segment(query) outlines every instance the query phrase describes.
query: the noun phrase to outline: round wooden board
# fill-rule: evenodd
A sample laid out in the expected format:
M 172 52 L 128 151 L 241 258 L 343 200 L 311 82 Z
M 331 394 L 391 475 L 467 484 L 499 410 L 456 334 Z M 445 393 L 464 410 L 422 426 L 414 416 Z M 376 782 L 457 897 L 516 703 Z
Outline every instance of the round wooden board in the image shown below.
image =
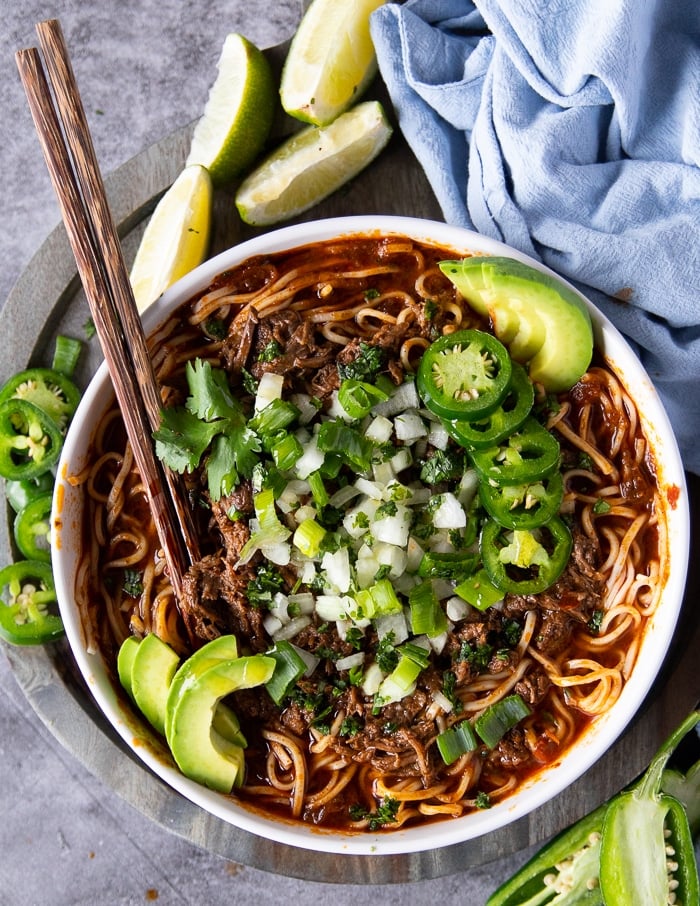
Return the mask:
M 634 778 L 644 767 L 660 742 L 700 699 L 694 652 L 700 650 L 700 621 L 695 603 L 699 583 L 698 569 L 692 565 L 686 604 L 673 646 L 654 691 L 629 729 L 608 754 L 572 786 L 549 803 L 505 829 L 459 845 L 413 855 L 340 857 L 291 848 L 242 832 L 191 804 L 149 771 L 120 740 L 97 709 L 78 672 L 66 642 L 40 648 L 5 648 L 12 670 L 29 703 L 57 740 L 104 784 L 158 824 L 206 850 L 252 867 L 299 879 L 345 883 L 401 883 L 450 875 L 521 850 L 550 836 L 590 810 Z M 73 258 L 62 225 L 51 234 L 16 285 L 0 315 L 0 331 L 6 351 L 0 374 L 2 381 L 28 363 L 46 363 L 58 331 L 82 336 L 89 312 L 77 280 Z M 397 214 L 441 220 L 442 215 L 423 173 L 397 131 L 388 148 L 374 164 L 354 182 L 301 219 L 372 213 Z M 173 182 L 185 162 L 192 126 L 179 130 L 128 162 L 106 180 L 113 214 L 123 240 L 127 261 L 134 254 L 145 220 L 163 191 Z M 229 196 L 217 197 L 214 253 L 254 233 L 239 222 Z M 94 340 L 77 377 L 83 386 L 102 358 Z M 0 521 L 0 550 L 5 563 L 12 558 L 9 512 Z M 698 482 L 690 481 L 694 513 L 698 513 Z

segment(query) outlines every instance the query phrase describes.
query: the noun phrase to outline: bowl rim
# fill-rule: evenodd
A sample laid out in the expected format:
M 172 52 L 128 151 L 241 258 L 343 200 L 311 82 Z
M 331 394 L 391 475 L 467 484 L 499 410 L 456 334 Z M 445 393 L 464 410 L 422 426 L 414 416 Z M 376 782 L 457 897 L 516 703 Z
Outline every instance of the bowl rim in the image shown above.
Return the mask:
M 83 421 L 106 408 L 112 393 L 106 363 L 100 365 L 84 393 L 69 430 L 58 467 L 52 518 L 52 556 L 59 604 L 72 654 L 100 710 L 140 761 L 185 798 L 228 823 L 264 838 L 299 848 L 339 854 L 372 855 L 414 853 L 465 842 L 501 828 L 526 815 L 564 791 L 612 747 L 643 704 L 666 657 L 680 613 L 688 565 L 690 542 L 690 518 L 687 488 L 680 454 L 667 414 L 650 379 L 625 338 L 601 311 L 569 281 L 563 280 L 585 303 L 594 323 L 595 342 L 628 389 L 634 380 L 633 399 L 643 394 L 643 407 L 637 406 L 646 434 L 663 467 L 659 483 L 679 487 L 677 505 L 664 508 L 673 540 L 669 556 L 673 563 L 666 580 L 663 602 L 647 627 L 635 667 L 643 654 L 646 659 L 644 671 L 634 668 L 617 702 L 589 728 L 558 764 L 539 772 L 515 794 L 487 810 L 452 819 L 424 825 L 380 833 L 352 834 L 321 830 L 297 822 L 269 818 L 184 777 L 174 765 L 164 745 L 135 713 L 128 713 L 108 676 L 100 654 L 88 652 L 74 599 L 73 575 L 65 557 L 74 523 L 65 518 L 65 507 L 79 496 L 67 480 L 68 466 L 91 442 L 82 426 Z M 459 251 L 512 257 L 562 280 L 561 276 L 524 253 L 468 229 L 419 218 L 390 215 L 359 215 L 324 219 L 285 226 L 250 238 L 212 257 L 167 290 L 142 316 L 147 335 L 164 322 L 169 313 L 208 285 L 221 272 L 250 257 L 342 236 L 388 233 L 403 235 Z

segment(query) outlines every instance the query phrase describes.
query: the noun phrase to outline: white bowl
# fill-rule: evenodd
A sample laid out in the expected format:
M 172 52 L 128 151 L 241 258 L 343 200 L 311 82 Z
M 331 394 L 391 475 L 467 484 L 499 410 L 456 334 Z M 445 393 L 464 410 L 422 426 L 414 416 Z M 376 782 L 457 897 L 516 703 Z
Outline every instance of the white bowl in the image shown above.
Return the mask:
M 597 347 L 603 353 L 635 400 L 660 469 L 658 478 L 662 487 L 679 490 L 675 504 L 667 507 L 670 565 L 661 603 L 646 630 L 636 665 L 616 704 L 594 724 L 556 765 L 542 771 L 515 794 L 487 810 L 430 825 L 389 832 L 352 835 L 326 831 L 265 817 L 184 777 L 175 766 L 167 750 L 137 715 L 129 711 L 113 686 L 100 654 L 88 652 L 75 599 L 75 578 L 80 546 L 81 494 L 65 478 L 79 470 L 87 457 L 95 424 L 112 396 L 107 367 L 102 364 L 86 391 L 66 440 L 59 469 L 54 508 L 53 560 L 58 599 L 69 642 L 78 665 L 100 709 L 138 758 L 184 797 L 232 825 L 277 842 L 316 851 L 366 855 L 417 852 L 458 843 L 494 831 L 519 818 L 556 796 L 592 766 L 622 733 L 646 697 L 663 662 L 676 625 L 685 586 L 689 546 L 689 514 L 684 472 L 670 424 L 651 382 L 632 351 L 615 327 L 586 299 L 593 320 Z M 363 216 L 333 219 L 291 226 L 251 239 L 209 260 L 177 283 L 144 314 L 146 333 L 154 331 L 172 310 L 209 284 L 219 273 L 254 255 L 269 253 L 343 235 L 392 232 L 453 249 L 456 254 L 472 252 L 513 257 L 547 272 L 546 268 L 517 251 L 475 233 L 434 222 L 398 217 Z

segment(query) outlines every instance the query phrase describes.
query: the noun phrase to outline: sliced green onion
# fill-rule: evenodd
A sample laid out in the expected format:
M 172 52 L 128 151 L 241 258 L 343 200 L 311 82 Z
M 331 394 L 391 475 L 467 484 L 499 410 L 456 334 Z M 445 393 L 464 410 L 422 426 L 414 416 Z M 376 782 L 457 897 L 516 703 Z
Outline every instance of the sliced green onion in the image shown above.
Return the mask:
M 503 599 L 503 592 L 492 583 L 486 570 L 482 568 L 457 585 L 454 593 L 475 608 L 482 612 Z
M 302 521 L 294 532 L 293 541 L 294 545 L 307 557 L 312 558 L 318 555 L 321 544 L 326 534 L 326 529 L 312 518 L 307 518 Z
M 354 618 L 359 619 L 365 618 L 370 619 L 400 612 L 402 608 L 401 602 L 398 598 L 391 582 L 387 579 L 382 579 L 369 587 L 358 591 L 355 596 L 356 608 Z
M 513 728 L 524 718 L 531 714 L 530 708 L 520 695 L 512 694 L 498 701 L 486 708 L 484 712 L 475 720 L 474 724 L 476 731 L 485 744 L 490 748 L 494 748 L 506 732 Z
M 382 680 L 377 691 L 375 701 L 375 707 L 381 707 L 392 702 L 399 701 L 414 691 L 416 681 L 422 669 L 420 665 L 406 655 L 402 653 L 395 669 Z
M 447 629 L 448 624 L 446 616 L 435 593 L 431 580 L 426 580 L 411 589 L 408 596 L 410 609 L 412 631 L 414 635 L 426 635 L 430 637 L 438 636 Z
M 479 746 L 472 727 L 467 719 L 458 724 L 448 728 L 437 737 L 436 742 L 439 751 L 445 764 L 450 765 L 464 754 L 474 750 Z
M 350 418 L 359 420 L 365 417 L 376 403 L 388 400 L 388 394 L 374 385 L 354 379 L 349 379 L 341 382 L 338 394 L 338 401 Z
M 279 640 L 275 646 L 265 654 L 275 660 L 275 666 L 272 676 L 265 685 L 270 696 L 277 705 L 281 703 L 295 683 L 306 671 L 307 667 L 306 663 L 291 643 L 285 640 Z
M 271 438 L 291 425 L 300 416 L 300 409 L 290 402 L 276 397 L 249 420 L 248 426 L 264 439 Z
M 320 508 L 327 506 L 330 499 L 324 484 L 323 477 L 318 470 L 311 473 L 307 478 L 315 504 Z M 352 489 L 353 493 L 354 496 L 354 489 Z
M 303 454 L 303 447 L 296 437 L 292 434 L 279 433 L 281 434 L 270 443 L 270 451 L 276 466 L 283 471 L 291 470 Z
M 424 553 L 418 568 L 418 575 L 422 578 L 439 578 L 460 579 L 472 573 L 478 561 L 478 555 L 469 553 L 435 552 L 428 551 Z
M 428 668 L 430 657 L 430 651 L 420 645 L 411 642 L 407 642 L 401 647 L 400 652 L 414 662 L 423 669 Z
M 247 563 L 257 550 L 273 547 L 286 541 L 292 532 L 280 522 L 276 512 L 274 490 L 269 487 L 254 495 L 253 502 L 259 526 L 258 530 L 254 532 L 241 550 L 239 563 Z
M 68 377 L 72 376 L 74 372 L 83 347 L 82 341 L 63 335 L 58 335 L 56 339 L 53 359 L 52 364 L 52 369 Z

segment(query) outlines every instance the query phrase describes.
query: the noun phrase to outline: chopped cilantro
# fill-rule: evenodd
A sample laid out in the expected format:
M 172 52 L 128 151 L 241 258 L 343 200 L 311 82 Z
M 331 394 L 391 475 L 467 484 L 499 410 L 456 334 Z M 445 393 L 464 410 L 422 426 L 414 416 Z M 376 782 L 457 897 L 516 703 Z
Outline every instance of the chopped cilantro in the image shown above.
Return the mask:
M 365 291 L 364 295 L 365 301 L 372 301 L 378 298 L 380 294 L 379 290 L 375 288 L 372 288 Z
M 601 609 L 595 609 L 593 612 L 588 622 L 588 628 L 592 635 L 597 635 L 600 631 L 604 615 L 604 611 Z
M 282 354 L 282 349 L 279 343 L 274 339 L 269 341 L 257 356 L 257 361 L 259 362 L 268 363 L 273 361 Z
M 493 654 L 493 646 L 486 643 L 473 645 L 464 640 L 456 657 L 456 661 L 465 661 L 474 669 L 480 672 L 486 669 Z
M 491 807 L 491 803 L 489 794 L 483 791 L 479 791 L 476 796 L 475 803 L 476 807 L 480 809 L 488 809 Z
M 350 627 L 346 632 L 345 637 L 345 641 L 352 646 L 353 650 L 360 650 L 364 636 L 362 630 L 357 627 Z
M 425 318 L 429 321 L 433 319 L 438 310 L 437 303 L 431 299 L 427 299 L 424 303 L 424 314 Z
M 265 562 L 257 568 L 255 579 L 248 582 L 246 589 L 246 595 L 249 603 L 254 607 L 266 607 L 271 603 L 274 596 L 282 587 L 284 580 L 280 572 L 269 563 Z
M 250 372 L 244 368 L 241 371 L 242 384 L 245 391 L 254 397 L 257 392 L 258 388 L 258 382 Z
M 438 449 L 425 461 L 421 469 L 420 476 L 422 481 L 427 484 L 432 485 L 461 477 L 464 471 L 464 455 L 458 452 L 450 450 L 446 451 Z
M 376 661 L 381 670 L 385 673 L 389 673 L 397 666 L 399 659 L 399 652 L 394 646 L 394 633 L 391 631 L 381 638 L 378 644 L 376 654 Z
M 354 379 L 361 380 L 374 377 L 380 370 L 384 363 L 385 352 L 379 347 L 361 341 L 359 345 L 359 352 L 356 358 L 351 362 L 337 365 L 338 374 L 342 380 Z
M 84 335 L 87 340 L 92 339 L 96 334 L 96 326 L 92 318 L 88 318 L 85 322 L 83 326 Z
M 123 589 L 124 593 L 131 597 L 139 597 L 143 591 L 143 583 L 142 574 L 135 570 L 127 569 L 124 574 Z
M 395 823 L 399 807 L 399 800 L 389 797 L 385 797 L 374 812 L 370 812 L 364 807 L 358 804 L 350 806 L 349 810 L 349 814 L 352 820 L 358 821 L 369 819 L 369 830 L 374 831 L 387 824 Z
M 456 693 L 456 674 L 452 671 L 445 671 L 443 674 L 443 686 L 442 691 L 445 696 L 452 705 L 453 707 L 454 713 L 459 713 L 463 710 L 463 705 Z
M 339 731 L 339 736 L 355 736 L 362 728 L 362 722 L 359 717 L 349 716 L 342 721 Z
M 398 511 L 397 503 L 393 500 L 389 500 L 382 503 L 377 509 L 375 515 L 375 519 L 380 519 L 386 517 L 391 517 L 396 515 Z
M 593 512 L 597 515 L 601 515 L 610 512 L 611 508 L 611 504 L 607 501 L 601 498 L 599 498 L 595 503 L 593 507 Z

